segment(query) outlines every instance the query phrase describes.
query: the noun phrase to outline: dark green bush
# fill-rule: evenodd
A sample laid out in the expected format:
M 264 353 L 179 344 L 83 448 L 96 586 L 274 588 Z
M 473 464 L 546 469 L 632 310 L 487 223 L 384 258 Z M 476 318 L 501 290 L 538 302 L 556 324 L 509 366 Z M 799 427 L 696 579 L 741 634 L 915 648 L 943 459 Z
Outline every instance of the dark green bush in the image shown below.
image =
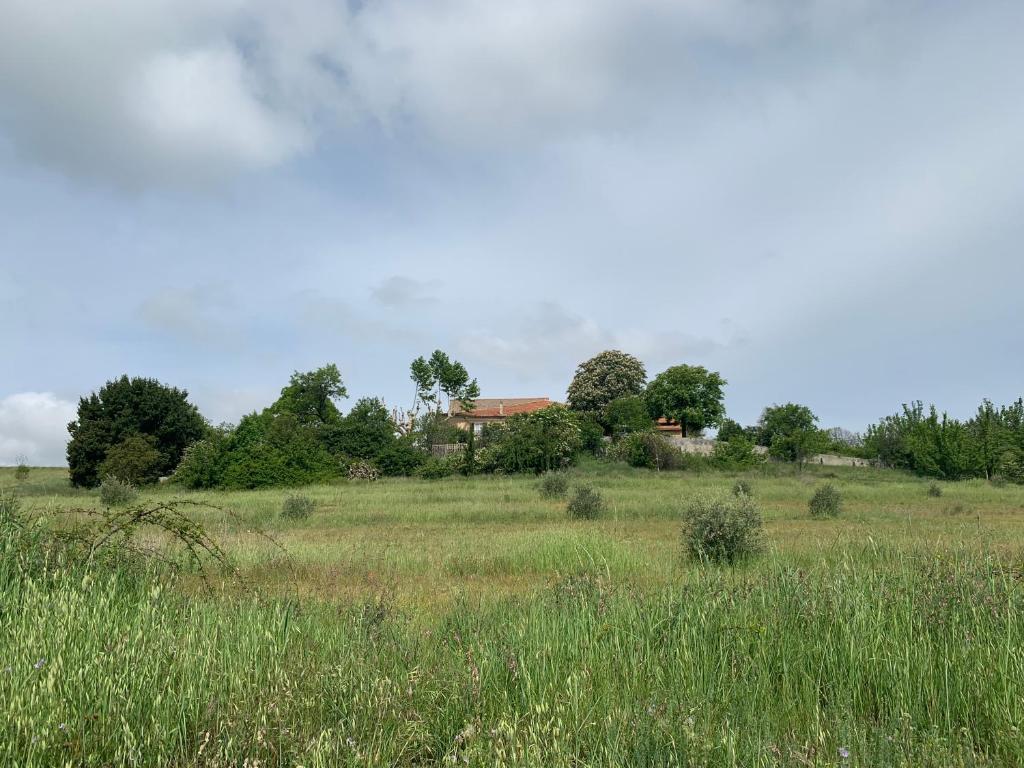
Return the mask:
M 100 465 L 100 473 L 102 477 L 116 477 L 127 483 L 137 486 L 156 482 L 159 477 L 162 460 L 155 437 L 135 434 L 127 437 L 119 443 L 109 448 L 104 459 Z
M 809 503 L 809 509 L 811 516 L 816 518 L 829 517 L 835 517 L 840 514 L 842 503 L 842 496 L 838 489 L 830 483 L 827 483 L 816 490 Z
M 30 473 L 30 468 L 27 463 L 27 459 L 19 456 L 15 471 L 15 479 L 20 482 L 27 480 Z
M 606 509 L 606 503 L 599 491 L 588 485 L 576 485 L 572 496 L 567 505 L 568 516 L 573 519 L 595 519 L 603 515 Z
M 756 453 L 754 443 L 743 436 L 735 436 L 728 440 L 716 440 L 712 461 L 717 468 L 728 470 L 745 470 L 756 466 L 764 462 L 764 457 Z
M 732 564 L 755 554 L 763 548 L 763 523 L 761 515 L 752 498 L 746 495 L 731 497 L 701 496 L 692 501 L 687 509 L 684 530 L 684 543 L 691 556 L 699 560 Z
M 541 496 L 545 498 L 564 498 L 568 491 L 568 479 L 563 473 L 555 472 L 546 472 L 542 477 L 538 485 L 538 489 Z
M 684 463 L 682 451 L 661 435 L 651 431 L 628 434 L 618 441 L 612 449 L 612 455 L 632 466 L 660 470 L 681 469 Z
M 648 410 L 647 405 L 642 395 L 630 395 L 617 398 L 609 403 L 604 410 L 604 422 L 612 436 L 617 439 L 628 434 L 638 432 L 646 432 L 651 429 L 653 420 Z
M 941 497 L 943 493 L 941 486 L 936 483 L 932 483 L 928 488 L 927 492 L 929 497 L 937 498 Z
M 108 507 L 124 505 L 129 503 L 137 497 L 137 491 L 133 485 L 112 475 L 103 478 L 100 484 L 99 491 L 100 500 L 103 505 Z
M 540 472 L 559 469 L 572 465 L 583 447 L 582 432 L 576 415 L 562 405 L 552 405 L 536 412 L 511 416 L 502 424 L 487 432 L 486 450 L 478 450 L 476 459 L 481 469 L 485 471 L 524 472 Z
M 377 455 L 374 461 L 384 475 L 389 476 L 406 476 L 415 474 L 418 468 L 422 466 L 428 459 L 428 454 L 413 445 L 409 439 L 402 439 L 394 442 Z
M 296 520 L 306 519 L 312 514 L 315 509 L 315 505 L 313 501 L 310 497 L 299 494 L 293 494 L 285 498 L 282 507 L 281 515 L 286 518 Z
M 460 454 L 454 454 L 444 458 L 430 457 L 417 469 L 416 475 L 425 479 L 441 479 L 453 476 L 461 470 L 463 458 Z

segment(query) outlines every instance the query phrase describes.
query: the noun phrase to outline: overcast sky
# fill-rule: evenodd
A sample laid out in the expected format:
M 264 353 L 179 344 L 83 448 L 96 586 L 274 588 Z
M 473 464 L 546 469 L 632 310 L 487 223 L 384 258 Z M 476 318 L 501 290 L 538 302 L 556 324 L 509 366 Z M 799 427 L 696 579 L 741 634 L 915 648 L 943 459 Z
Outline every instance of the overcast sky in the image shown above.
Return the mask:
M 602 349 L 619 348 L 641 357 L 651 375 L 683 361 L 722 371 L 730 416 L 752 424 L 767 403 L 793 401 L 809 404 L 825 425 L 858 429 L 916 398 L 967 417 L 984 396 L 1004 403 L 1024 394 L 1024 45 L 1024 4 L 1017 2 L 649 0 L 293 0 L 70 0 L 57 6 L 32 0 L 0 0 L 0 463 L 63 464 L 66 429 L 78 399 L 119 374 L 151 376 L 186 389 L 211 422 L 231 421 L 272 401 L 292 371 L 337 362 L 353 397 L 377 394 L 396 407 L 410 405 L 409 361 L 440 346 L 464 362 L 487 396 L 563 396 L 576 364 Z

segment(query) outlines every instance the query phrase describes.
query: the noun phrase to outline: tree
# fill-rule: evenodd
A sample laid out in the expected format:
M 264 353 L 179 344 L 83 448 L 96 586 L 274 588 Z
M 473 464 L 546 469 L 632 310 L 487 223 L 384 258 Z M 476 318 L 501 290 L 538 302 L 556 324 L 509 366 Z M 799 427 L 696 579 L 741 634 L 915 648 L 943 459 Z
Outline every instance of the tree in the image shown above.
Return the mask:
M 613 437 L 617 438 L 633 432 L 650 431 L 653 425 L 644 397 L 634 395 L 617 398 L 609 403 L 604 410 L 604 423 Z
M 646 371 L 642 363 L 632 355 L 616 350 L 602 352 L 579 365 L 568 388 L 568 402 L 571 409 L 575 411 L 601 413 L 609 403 L 620 397 L 642 395 L 646 381 Z
M 684 436 L 699 435 L 705 428 L 719 425 L 725 417 L 722 388 L 727 383 L 719 373 L 710 371 L 701 366 L 676 365 L 658 375 L 647 387 L 646 400 L 651 417 L 673 419 L 680 423 Z
M 488 447 L 478 452 L 478 457 L 482 466 L 487 469 L 511 472 L 533 471 L 538 473 L 562 468 L 572 464 L 583 447 L 582 434 L 577 415 L 560 405 L 553 405 L 531 413 L 514 415 L 488 432 Z
M 363 398 L 358 400 L 350 412 L 341 419 L 337 426 L 331 429 L 329 437 L 325 436 L 325 442 L 332 451 L 351 458 L 368 459 L 374 458 L 396 440 L 396 430 L 386 406 L 377 398 Z
M 272 407 L 279 413 L 287 412 L 296 416 L 303 424 L 320 425 L 336 423 L 341 416 L 335 401 L 348 396 L 338 367 L 333 363 L 306 373 L 295 372 L 291 377 L 288 385 L 282 389 L 279 399 Z
M 770 455 L 776 458 L 796 462 L 802 465 L 808 457 L 824 449 L 828 439 L 816 426 L 818 419 L 808 407 L 792 403 L 781 405 L 775 405 L 765 408 L 759 422 L 759 444 L 768 446 Z
M 420 404 L 426 405 L 428 411 L 450 411 L 452 400 L 459 402 L 464 410 L 472 410 L 475 399 L 480 396 L 480 389 L 476 379 L 470 380 L 467 370 L 460 362 L 450 359 L 448 355 L 440 350 L 435 350 L 428 360 L 422 357 L 417 358 L 410 364 L 410 376 L 416 387 L 413 412 L 417 413 Z M 442 404 L 442 395 L 446 398 L 446 402 Z
M 155 379 L 122 377 L 105 384 L 100 390 L 80 399 L 76 420 L 67 425 L 71 438 L 66 449 L 72 485 L 83 487 L 94 487 L 100 483 L 100 467 L 110 449 L 134 435 L 153 438 L 153 445 L 161 456 L 154 466 L 156 475 L 170 474 L 178 464 L 186 447 L 207 435 L 208 425 L 194 405 L 189 402 L 187 391 L 163 385 Z
M 120 443 L 110 448 L 100 466 L 99 473 L 101 478 L 111 476 L 135 486 L 155 482 L 160 476 L 159 471 L 161 455 L 157 448 L 154 436 L 131 435 Z

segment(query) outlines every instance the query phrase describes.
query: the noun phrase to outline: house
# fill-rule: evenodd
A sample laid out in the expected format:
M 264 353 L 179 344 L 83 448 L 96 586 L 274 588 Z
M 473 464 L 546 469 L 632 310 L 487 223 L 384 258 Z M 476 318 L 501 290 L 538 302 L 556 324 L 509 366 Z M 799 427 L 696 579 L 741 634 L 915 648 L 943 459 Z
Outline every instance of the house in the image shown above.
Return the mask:
M 448 421 L 460 429 L 473 429 L 474 433 L 479 434 L 485 424 L 500 423 L 510 416 L 516 414 L 531 413 L 553 405 L 552 401 L 546 397 L 533 397 L 531 398 L 479 398 L 475 400 L 473 409 L 468 411 L 462 408 L 461 404 L 456 401 L 450 405 Z

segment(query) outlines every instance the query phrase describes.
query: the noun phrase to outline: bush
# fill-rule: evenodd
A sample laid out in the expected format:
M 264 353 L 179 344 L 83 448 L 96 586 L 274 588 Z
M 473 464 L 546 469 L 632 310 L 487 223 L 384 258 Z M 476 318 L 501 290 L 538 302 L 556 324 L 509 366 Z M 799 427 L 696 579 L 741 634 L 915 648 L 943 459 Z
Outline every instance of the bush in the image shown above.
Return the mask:
M 154 482 L 159 478 L 162 457 L 156 446 L 156 437 L 146 436 L 136 434 L 129 436 L 119 443 L 109 448 L 100 466 L 101 477 L 116 477 L 132 485 L 137 486 Z
M 312 499 L 307 496 L 299 494 L 293 494 L 285 498 L 282 507 L 281 516 L 290 519 L 301 520 L 309 517 L 315 509 L 315 505 Z
M 568 491 L 568 479 L 564 474 L 556 472 L 548 472 L 543 475 L 538 485 L 540 495 L 545 498 L 564 498 Z
M 748 481 L 742 479 L 738 479 L 733 486 L 732 490 L 733 496 L 753 496 L 752 487 Z
M 412 475 L 428 460 L 428 455 L 423 451 L 413 445 L 410 440 L 405 439 L 396 441 L 381 452 L 375 459 L 375 463 L 385 476 L 403 476 Z
M 528 414 L 517 414 L 510 417 L 502 424 L 487 432 L 487 451 L 478 451 L 477 460 L 482 470 L 489 471 L 520 472 L 528 471 L 540 472 L 564 468 L 574 463 L 583 446 L 582 433 L 575 413 L 560 405 L 553 405 Z
M 642 467 L 660 470 L 680 469 L 683 465 L 683 456 L 681 451 L 664 437 L 654 432 L 647 431 L 629 434 L 616 443 L 612 452 L 613 456 L 635 467 Z
M 935 498 L 941 497 L 943 493 L 941 486 L 936 483 L 932 483 L 929 487 L 927 491 L 928 496 Z
M 580 429 L 580 434 L 583 450 L 596 455 L 601 455 L 604 449 L 605 444 L 604 437 L 604 428 L 594 415 L 589 413 L 579 413 L 577 416 L 577 422 Z
M 356 461 L 349 465 L 348 472 L 348 478 L 351 480 L 356 480 L 375 481 L 379 479 L 381 474 L 379 469 L 373 464 L 367 461 Z
M 100 483 L 99 492 L 101 503 L 108 507 L 124 505 L 129 503 L 137 497 L 137 491 L 133 485 L 112 475 L 107 475 Z
M 567 506 L 568 517 L 575 519 L 595 519 L 601 516 L 606 508 L 606 504 L 600 492 L 588 485 L 579 485 L 574 488 L 574 493 Z
M 842 502 L 842 498 L 838 489 L 829 482 L 816 490 L 809 503 L 809 509 L 811 516 L 816 518 L 827 517 L 834 517 L 838 516 L 841 510 Z
M 703 496 L 697 498 L 688 506 L 684 531 L 684 542 L 691 556 L 702 561 L 721 562 L 732 564 L 760 552 L 763 545 L 763 523 L 761 515 L 750 496 L 741 495 L 734 498 Z
M 416 473 L 420 477 L 427 479 L 442 479 L 450 477 L 461 471 L 464 460 L 460 454 L 453 454 L 444 458 L 430 457 L 420 466 Z
M 18 456 L 15 472 L 15 479 L 20 482 L 26 481 L 30 473 L 30 468 L 27 462 L 27 458 L 23 456 Z
M 751 468 L 763 463 L 765 459 L 754 451 L 754 443 L 742 436 L 736 436 L 727 441 L 720 439 L 716 441 L 712 460 L 717 468 L 729 470 L 742 470 Z

